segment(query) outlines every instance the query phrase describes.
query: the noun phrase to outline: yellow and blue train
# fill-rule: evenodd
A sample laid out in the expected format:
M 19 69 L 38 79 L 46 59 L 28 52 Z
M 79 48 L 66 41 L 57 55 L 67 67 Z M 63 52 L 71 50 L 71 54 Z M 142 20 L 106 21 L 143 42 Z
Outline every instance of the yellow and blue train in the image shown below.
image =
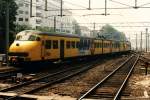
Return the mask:
M 21 32 L 20 32 L 16 35 L 16 39 L 14 41 L 11 45 L 9 49 L 9 60 L 11 64 L 14 64 L 28 62 L 47 61 L 53 61 L 64 60 L 69 58 L 75 58 L 89 56 L 105 54 L 108 54 L 122 52 L 126 52 L 130 50 L 131 48 L 130 42 L 125 41 L 109 40 L 102 39 L 98 38 L 82 37 L 74 34 L 64 34 L 44 32 L 33 30 L 26 30 Z

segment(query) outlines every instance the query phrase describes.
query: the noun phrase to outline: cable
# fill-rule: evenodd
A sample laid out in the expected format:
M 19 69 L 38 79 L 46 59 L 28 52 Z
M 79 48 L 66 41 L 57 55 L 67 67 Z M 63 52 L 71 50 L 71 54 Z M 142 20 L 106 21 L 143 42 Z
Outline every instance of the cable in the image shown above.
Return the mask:
M 131 6 L 123 3 L 116 1 L 112 0 L 108 0 L 115 3 L 117 3 L 123 5 L 130 7 L 133 7 Z
M 142 7 L 146 5 L 149 5 L 150 3 L 146 3 L 138 6 L 141 7 Z
M 70 4 L 71 4 L 71 5 L 84 8 L 88 8 L 81 5 L 75 4 L 67 1 L 64 2 Z

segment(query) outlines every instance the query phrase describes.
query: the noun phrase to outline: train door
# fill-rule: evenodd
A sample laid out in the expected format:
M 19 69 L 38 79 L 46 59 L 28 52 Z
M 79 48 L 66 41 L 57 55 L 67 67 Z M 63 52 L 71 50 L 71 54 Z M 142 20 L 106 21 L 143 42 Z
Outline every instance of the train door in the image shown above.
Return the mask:
M 102 39 L 102 55 L 104 52 L 104 48 L 103 50 L 104 46 L 104 41 Z
M 41 42 L 41 59 L 44 60 L 45 52 L 45 41 L 43 39 Z
M 110 42 L 110 47 L 109 45 L 110 49 L 110 53 L 112 53 L 112 39 Z
M 60 40 L 60 59 L 64 59 L 64 40 Z
M 94 39 L 91 39 L 91 45 L 90 49 L 91 55 L 94 55 L 95 50 Z

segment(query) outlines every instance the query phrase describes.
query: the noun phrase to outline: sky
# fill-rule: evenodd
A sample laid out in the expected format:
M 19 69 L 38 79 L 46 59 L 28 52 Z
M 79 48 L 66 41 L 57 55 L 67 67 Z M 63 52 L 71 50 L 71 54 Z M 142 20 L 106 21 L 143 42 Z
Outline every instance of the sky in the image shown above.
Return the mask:
M 150 0 L 106 0 L 107 2 L 107 8 L 125 8 L 123 9 L 107 9 L 107 16 L 102 15 L 100 15 L 105 13 L 105 0 L 90 0 L 91 1 L 91 5 L 90 5 L 92 10 L 84 10 L 86 9 L 89 7 L 89 0 L 63 0 L 64 1 L 64 5 L 68 7 L 70 9 L 75 9 L 73 10 L 71 10 L 75 19 L 82 25 L 89 27 L 91 29 L 93 29 L 93 24 L 91 23 L 97 23 L 96 25 L 96 29 L 99 30 L 100 30 L 102 26 L 106 23 L 111 25 L 118 30 L 125 33 L 126 37 L 130 39 L 133 46 L 134 47 L 135 47 L 135 43 L 136 33 L 138 36 L 138 46 L 140 43 L 140 37 L 141 31 L 143 34 L 143 44 L 144 46 L 145 33 L 145 29 L 148 28 L 149 31 L 148 31 L 150 34 Z M 143 8 L 134 9 L 132 8 L 136 6 L 135 5 L 141 7 Z M 76 9 L 81 9 L 79 10 L 75 10 Z M 137 1 L 136 5 L 135 1 Z M 145 27 L 145 26 L 149 26 L 149 27 Z M 83 10 L 81 10 L 82 8 Z M 103 9 L 100 9 L 101 8 Z

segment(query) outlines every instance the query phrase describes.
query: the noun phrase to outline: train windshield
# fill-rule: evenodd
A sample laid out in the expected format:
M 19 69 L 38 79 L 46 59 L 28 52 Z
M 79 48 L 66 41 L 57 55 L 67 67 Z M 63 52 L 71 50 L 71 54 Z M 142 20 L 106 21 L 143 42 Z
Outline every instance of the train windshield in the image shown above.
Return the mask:
M 40 38 L 34 35 L 17 35 L 15 40 L 19 41 L 39 41 L 39 39 Z M 38 39 L 38 40 L 37 40 L 37 39 Z

